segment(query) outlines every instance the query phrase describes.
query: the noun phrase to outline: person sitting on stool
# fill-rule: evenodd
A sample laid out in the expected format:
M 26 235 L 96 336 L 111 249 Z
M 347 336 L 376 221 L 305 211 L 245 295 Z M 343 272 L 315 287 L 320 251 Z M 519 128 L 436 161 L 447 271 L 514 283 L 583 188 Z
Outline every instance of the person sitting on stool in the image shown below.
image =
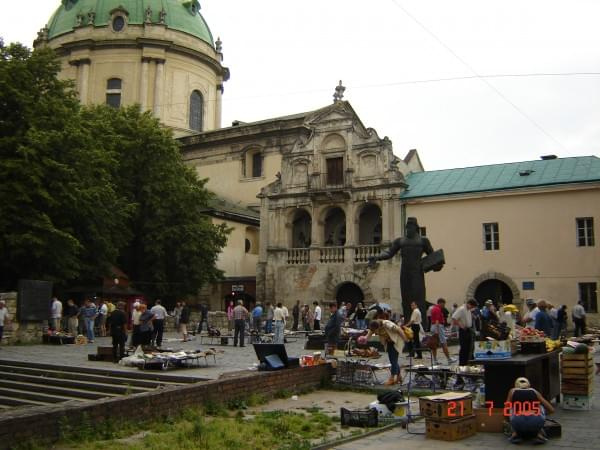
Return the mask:
M 534 438 L 536 444 L 542 444 L 547 441 L 543 429 L 546 413 L 550 414 L 554 412 L 552 405 L 536 390 L 531 388 L 529 380 L 524 377 L 518 377 L 515 382 L 515 387 L 509 391 L 506 402 L 512 406 L 510 421 L 513 432 L 509 440 L 511 443 L 518 444 L 524 439 Z M 532 405 L 531 409 L 524 408 L 525 402 Z M 538 408 L 534 407 L 534 402 L 540 403 Z M 522 410 L 522 414 L 514 413 L 518 410 Z

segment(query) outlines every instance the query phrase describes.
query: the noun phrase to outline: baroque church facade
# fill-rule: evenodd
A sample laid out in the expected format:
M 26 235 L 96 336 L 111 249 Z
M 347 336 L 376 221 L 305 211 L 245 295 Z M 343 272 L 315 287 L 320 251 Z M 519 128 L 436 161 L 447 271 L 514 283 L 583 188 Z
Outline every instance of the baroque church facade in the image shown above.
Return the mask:
M 61 78 L 74 80 L 82 103 L 106 103 L 115 107 L 137 103 L 173 130 L 180 143 L 184 160 L 203 178 L 216 197 L 205 212 L 216 223 L 225 223 L 233 230 L 217 264 L 225 273 L 225 281 L 204 288 L 197 298 L 210 303 L 211 309 L 221 309 L 233 297 L 251 301 L 313 302 L 379 300 L 398 308 L 401 304 L 399 282 L 399 256 L 368 269 L 365 261 L 402 234 L 406 217 L 415 216 L 434 247 L 445 249 L 447 263 L 443 271 L 426 275 L 428 301 L 444 296 L 451 304 L 471 298 L 521 304 L 525 298 L 543 298 L 557 305 L 583 301 L 592 322 L 598 319 L 597 293 L 600 282 L 600 255 L 596 240 L 600 209 L 600 159 L 594 156 L 561 159 L 549 154 L 541 160 L 425 172 L 415 149 L 401 159 L 394 155 L 391 141 L 364 125 L 348 101 L 343 100 L 343 86 L 336 87 L 334 102 L 313 111 L 249 123 L 239 122 L 221 127 L 221 100 L 230 69 L 224 67 L 221 41 L 215 41 L 196 0 L 62 0 L 47 26 L 41 30 L 34 45 L 55 48 L 62 64 Z

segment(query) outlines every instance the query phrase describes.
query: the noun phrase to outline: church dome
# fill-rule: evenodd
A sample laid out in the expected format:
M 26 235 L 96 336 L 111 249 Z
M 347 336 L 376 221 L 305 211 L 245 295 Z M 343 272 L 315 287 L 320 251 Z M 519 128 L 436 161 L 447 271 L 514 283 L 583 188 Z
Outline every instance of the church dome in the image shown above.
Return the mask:
M 92 25 L 96 27 L 110 27 L 117 33 L 125 24 L 130 25 L 159 24 L 171 29 L 186 33 L 202 40 L 214 47 L 213 37 L 207 24 L 200 13 L 200 5 L 198 0 L 61 0 L 61 5 L 51 18 L 48 24 L 48 39 L 51 40 L 59 36 L 72 32 L 77 28 Z

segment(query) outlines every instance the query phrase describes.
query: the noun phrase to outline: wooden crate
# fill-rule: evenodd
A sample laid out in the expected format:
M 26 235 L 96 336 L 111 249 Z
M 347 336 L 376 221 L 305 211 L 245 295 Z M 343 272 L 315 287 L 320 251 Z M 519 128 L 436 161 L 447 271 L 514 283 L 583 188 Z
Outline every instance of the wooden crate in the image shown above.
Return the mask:
M 562 361 L 568 361 L 587 360 L 591 360 L 593 359 L 592 355 L 593 354 L 588 352 L 587 354 L 574 354 L 576 353 L 567 354 L 563 353 L 562 356 Z
M 561 393 L 566 395 L 585 396 L 591 396 L 593 393 L 593 384 L 583 385 L 579 385 L 567 384 L 563 383 L 561 386 Z
M 474 410 L 476 418 L 476 426 L 477 432 L 502 433 L 505 421 L 508 420 L 504 415 L 504 408 L 492 408 L 491 410 L 488 408 L 475 408 Z
M 454 393 L 450 392 L 445 394 L 429 396 L 419 398 L 420 414 L 426 418 L 438 420 L 445 420 L 458 418 L 473 415 L 472 395 L 467 393 Z
M 475 415 L 472 414 L 468 416 L 452 420 L 442 420 L 426 419 L 426 438 L 447 441 L 454 441 L 466 438 L 476 434 L 477 428 Z
M 590 357 L 590 359 L 585 360 L 563 360 L 561 363 L 561 367 L 568 368 L 593 367 L 593 361 Z

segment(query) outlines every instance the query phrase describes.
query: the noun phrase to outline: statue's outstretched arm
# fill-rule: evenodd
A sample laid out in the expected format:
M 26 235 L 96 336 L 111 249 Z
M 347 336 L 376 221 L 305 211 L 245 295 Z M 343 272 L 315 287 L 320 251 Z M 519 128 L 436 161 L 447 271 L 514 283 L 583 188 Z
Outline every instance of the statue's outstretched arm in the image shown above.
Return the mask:
M 401 248 L 400 239 L 395 239 L 392 243 L 389 248 L 383 251 L 378 255 L 369 258 L 369 264 L 371 265 L 375 264 L 376 261 L 381 260 L 386 260 L 392 258 Z

